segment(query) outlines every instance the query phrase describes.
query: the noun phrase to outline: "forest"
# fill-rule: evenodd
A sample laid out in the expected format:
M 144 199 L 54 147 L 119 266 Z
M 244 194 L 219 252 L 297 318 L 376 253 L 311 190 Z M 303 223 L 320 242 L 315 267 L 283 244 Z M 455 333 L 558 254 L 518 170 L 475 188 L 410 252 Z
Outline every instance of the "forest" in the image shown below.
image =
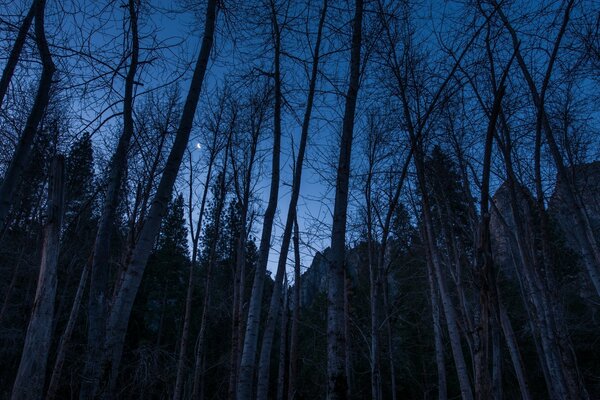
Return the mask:
M 357 400 L 452 399 L 600 400 L 600 2 L 589 0 L 0 0 L 0 399 L 20 400 L 101 399 Z

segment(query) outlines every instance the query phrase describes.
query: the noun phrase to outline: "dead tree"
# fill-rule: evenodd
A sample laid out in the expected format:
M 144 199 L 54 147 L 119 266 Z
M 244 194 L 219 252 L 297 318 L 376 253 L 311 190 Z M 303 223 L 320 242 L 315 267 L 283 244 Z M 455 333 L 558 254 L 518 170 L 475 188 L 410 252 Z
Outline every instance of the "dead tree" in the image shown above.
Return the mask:
M 64 158 L 59 155 L 54 158 L 48 189 L 47 219 L 44 231 L 43 245 L 39 276 L 32 313 L 27 329 L 24 346 L 19 367 L 12 391 L 11 400 L 31 400 L 42 399 L 46 372 L 46 368 L 51 342 L 57 281 L 57 267 L 60 245 L 60 239 L 64 202 Z

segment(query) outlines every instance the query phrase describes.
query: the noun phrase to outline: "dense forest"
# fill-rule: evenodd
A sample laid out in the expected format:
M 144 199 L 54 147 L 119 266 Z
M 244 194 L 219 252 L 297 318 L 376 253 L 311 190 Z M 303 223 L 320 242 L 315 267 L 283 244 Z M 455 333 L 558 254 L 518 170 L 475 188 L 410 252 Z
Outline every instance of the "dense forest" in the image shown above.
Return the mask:
M 229 399 L 233 400 L 366 399 L 505 399 L 600 400 L 600 3 L 596 0 L 168 0 L 0 0 L 0 398 L 13 400 L 62 399 Z

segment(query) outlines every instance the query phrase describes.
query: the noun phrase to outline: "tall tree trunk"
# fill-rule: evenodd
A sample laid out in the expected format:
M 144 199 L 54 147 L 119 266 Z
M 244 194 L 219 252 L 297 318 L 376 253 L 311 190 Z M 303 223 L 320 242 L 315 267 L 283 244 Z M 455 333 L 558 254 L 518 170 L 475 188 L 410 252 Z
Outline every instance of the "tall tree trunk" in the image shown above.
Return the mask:
M 500 323 L 512 362 L 515 374 L 518 382 L 522 400 L 531 400 L 531 396 L 525 374 L 522 360 L 517 341 L 508 315 L 501 303 L 500 306 Z
M 192 391 L 192 398 L 197 399 L 200 395 L 204 373 L 203 369 L 205 356 L 204 346 L 210 308 L 212 271 L 216 268 L 217 260 L 217 248 L 219 241 L 219 237 L 221 230 L 222 214 L 226 199 L 226 179 L 228 167 L 229 153 L 233 131 L 233 127 L 229 134 L 224 156 L 223 167 L 220 177 L 218 189 L 219 190 L 216 202 L 214 228 L 215 235 L 212 243 L 210 243 L 205 281 L 204 298 L 201 316 L 200 327 L 196 342 L 196 349 Z
M 270 358 L 276 322 L 276 318 L 279 313 L 280 300 L 288 255 L 296 213 L 297 205 L 299 197 L 302 173 L 308 135 L 314 99 L 319 63 L 320 48 L 322 33 L 327 11 L 328 1 L 324 0 L 321 11 L 312 65 L 307 102 L 302 125 L 300 142 L 294 170 L 292 189 L 282 241 L 275 281 L 275 285 L 273 290 L 267 322 L 263 336 L 259 365 L 257 392 L 257 398 L 260 400 L 267 397 L 268 385 L 270 365 Z M 275 30 L 279 25 L 275 24 Z M 276 10 L 272 9 L 273 15 Z
M 350 65 L 350 76 L 348 90 L 346 96 L 336 182 L 331 241 L 331 256 L 329 262 L 328 276 L 327 311 L 327 400 L 338 400 L 348 398 L 348 386 L 346 368 L 345 350 L 346 346 L 344 300 L 345 272 L 345 242 L 351 157 L 355 115 L 360 79 L 363 8 L 363 0 L 356 0 L 352 31 Z
M 287 356 L 288 327 L 289 319 L 289 295 L 287 278 L 286 277 L 284 284 L 283 296 L 282 301 L 283 304 L 281 312 L 280 341 L 277 389 L 277 400 L 283 400 L 286 386 L 286 373 L 288 369 Z
M 242 356 L 240 363 L 239 376 L 237 387 L 237 400 L 251 400 L 253 391 L 253 380 L 255 369 L 261 309 L 266 270 L 271 244 L 272 228 L 278 201 L 280 169 L 281 128 L 282 101 L 281 82 L 280 59 L 281 51 L 280 44 L 280 30 L 274 10 L 272 10 L 272 26 L 274 38 L 274 108 L 273 125 L 274 135 L 270 189 L 269 198 L 263 221 L 261 238 L 257 262 L 248 311 Z
M 432 313 L 434 337 L 434 341 L 436 360 L 438 384 L 438 400 L 445 400 L 448 398 L 447 393 L 447 384 L 445 362 L 443 341 L 442 338 L 442 329 L 440 315 L 438 293 L 434 276 L 433 267 L 431 264 L 430 256 L 427 254 L 428 274 L 428 279 L 430 294 L 430 298 L 432 309 Z
M 161 225 L 162 219 L 166 212 L 167 207 L 185 150 L 187 146 L 207 66 L 213 43 L 216 22 L 217 6 L 217 0 L 209 0 L 206 9 L 204 33 L 201 47 L 192 78 L 189 91 L 185 102 L 179 126 L 176 133 L 175 140 L 165 165 L 164 170 L 151 206 L 132 254 L 131 260 L 124 274 L 121 285 L 114 298 L 107 325 L 104 358 L 103 363 L 110 367 L 110 371 L 102 372 L 110 375 L 106 378 L 110 385 L 110 392 L 114 387 L 122 353 L 122 349 L 132 308 L 147 262 Z
M 182 329 L 177 365 L 176 380 L 173 396 L 173 400 L 180 400 L 185 380 L 190 326 L 192 315 L 192 305 L 194 286 L 194 278 L 198 255 L 198 246 L 209 188 L 212 177 L 212 170 L 216 155 L 216 141 L 217 135 L 215 135 L 213 140 L 210 158 L 204 184 L 204 189 L 201 201 L 198 219 L 194 230 L 192 207 L 192 195 L 193 191 L 192 184 L 192 171 L 190 168 L 190 187 L 189 208 L 190 206 L 189 218 L 190 230 L 193 236 L 192 245 L 192 254 L 187 287 L 184 318 L 184 323 Z
M 17 374 L 12 391 L 11 400 L 31 400 L 42 399 L 46 372 L 46 367 L 51 341 L 57 281 L 57 267 L 60 244 L 60 233 L 62 221 L 64 202 L 64 157 L 56 156 L 53 162 L 51 175 L 48 188 L 48 204 L 47 209 L 48 217 L 44 230 L 43 248 L 38 281 L 32 313 L 28 326 L 25 341 Z
M 496 125 L 501 112 L 502 100 L 505 90 L 504 84 L 514 56 L 504 70 L 497 90 L 495 90 L 493 104 L 490 112 L 484 148 L 483 168 L 480 207 L 481 216 L 476 250 L 477 268 L 475 273 L 479 281 L 479 308 L 477 314 L 479 318 L 474 342 L 478 344 L 474 359 L 475 369 L 475 393 L 477 398 L 482 400 L 489 399 L 492 395 L 492 384 L 489 372 L 489 338 L 492 328 L 492 319 L 498 318 L 498 309 L 495 277 L 490 236 L 489 189 L 491 162 Z M 493 366 L 498 374 L 500 365 L 494 362 Z M 499 352 L 498 346 L 494 346 L 494 351 Z M 494 343 L 499 343 L 497 337 Z M 500 354 L 494 354 L 497 358 Z
M 46 400 L 52 400 L 56 398 L 60 383 L 63 368 L 68 346 L 70 342 L 77 320 L 83 296 L 87 282 L 90 268 L 90 262 L 86 262 L 81 273 L 79 284 L 75 295 L 67 324 L 60 339 L 56 354 L 56 356 L 50 382 L 46 395 Z
M 301 267 L 299 243 L 299 229 L 296 215 L 294 226 L 294 235 L 293 239 L 294 247 L 294 273 L 293 302 L 292 320 L 290 336 L 289 365 L 288 400 L 295 400 L 297 397 L 297 382 L 299 373 L 298 354 L 298 333 L 300 321 L 301 282 Z
M 246 247 L 248 239 L 248 232 L 252 228 L 248 226 L 248 212 L 250 205 L 251 183 L 259 136 L 262 125 L 262 119 L 260 116 L 258 122 L 253 128 L 252 139 L 249 154 L 249 160 L 245 170 L 243 185 L 243 189 L 238 190 L 240 187 L 239 182 L 236 180 L 238 176 L 235 167 L 234 159 L 232 157 L 232 164 L 234 171 L 234 180 L 236 184 L 236 190 L 238 192 L 238 200 L 241 206 L 240 215 L 240 230 L 236 242 L 236 258 L 234 282 L 234 293 L 232 327 L 232 344 L 228 396 L 230 400 L 235 400 L 237 389 L 238 375 L 242 348 L 244 343 L 243 326 L 246 274 Z
M 22 21 L 16 38 L 7 61 L 0 80 L 0 108 L 1 108 L 11 80 L 18 62 L 34 17 L 36 12 L 37 7 L 40 0 L 33 0 L 33 1 L 28 12 Z
M 0 238 L 4 233 L 8 223 L 7 219 L 17 189 L 21 183 L 24 170 L 27 164 L 38 128 L 50 100 L 50 93 L 53 77 L 56 69 L 49 49 L 44 26 L 45 0 L 38 0 L 34 3 L 36 7 L 35 16 L 35 29 L 36 45 L 40 54 L 42 65 L 42 70 L 35 99 L 24 128 L 14 153 L 0 186 Z
M 415 148 L 415 161 L 419 185 L 421 192 L 423 207 L 423 228 L 424 242 L 429 250 L 435 278 L 438 284 L 441 301 L 444 312 L 450 340 L 451 347 L 461 389 L 461 395 L 464 400 L 472 400 L 473 398 L 469 375 L 461 345 L 460 334 L 456 312 L 449 292 L 448 291 L 442 267 L 442 263 L 433 232 L 433 224 L 430 209 L 429 197 L 425 180 L 422 150 L 420 148 L 413 134 L 411 138 L 412 144 Z
M 371 398 L 374 400 L 380 400 L 382 395 L 380 357 L 380 315 L 379 296 L 382 290 L 381 279 L 381 271 L 376 260 L 376 244 L 373 233 L 373 221 L 371 195 L 372 190 L 371 186 L 373 173 L 373 166 L 375 155 L 375 149 L 370 149 L 369 160 L 370 167 L 367 176 L 367 181 L 365 191 L 367 228 L 368 254 L 370 293 L 371 340 L 370 353 L 371 381 Z
M 94 245 L 88 303 L 88 326 L 86 360 L 80 392 L 80 400 L 93 399 L 96 395 L 101 374 L 100 365 L 103 350 L 102 345 L 105 334 L 109 303 L 109 265 L 111 236 L 119 200 L 119 194 L 124 176 L 127 168 L 127 155 L 131 139 L 134 133 L 133 106 L 135 81 L 137 72 L 139 53 L 138 20 L 139 5 L 138 0 L 128 0 L 129 23 L 131 31 L 132 49 L 129 68 L 125 81 L 123 108 L 123 130 L 118 142 L 116 150 L 110 164 L 107 190 L 102 215 L 101 215 Z

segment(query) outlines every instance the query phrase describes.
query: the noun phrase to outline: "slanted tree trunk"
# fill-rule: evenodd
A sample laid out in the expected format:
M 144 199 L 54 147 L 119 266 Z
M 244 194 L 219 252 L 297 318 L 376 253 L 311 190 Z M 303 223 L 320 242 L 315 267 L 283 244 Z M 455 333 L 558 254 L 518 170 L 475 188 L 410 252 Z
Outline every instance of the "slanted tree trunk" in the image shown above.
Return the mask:
M 522 360 L 517 341 L 508 315 L 501 303 L 499 306 L 500 310 L 500 322 L 503 333 L 509 352 L 517 380 L 519 385 L 521 396 L 523 400 L 530 400 L 531 396 L 525 374 Z
M 64 203 L 64 157 L 56 156 L 53 162 L 51 175 L 48 188 L 47 221 L 44 230 L 43 248 L 37 287 L 32 313 L 28 326 L 21 359 L 11 395 L 11 400 L 33 400 L 42 399 L 46 372 L 46 366 L 51 343 L 57 280 L 57 267 L 60 244 L 60 234 Z
M 328 271 L 327 316 L 327 400 L 338 400 L 348 398 L 348 388 L 345 353 L 346 345 L 344 301 L 345 271 L 345 243 L 351 156 L 355 115 L 360 79 L 363 8 L 363 0 L 356 0 L 352 31 L 350 65 L 350 76 L 348 90 L 346 95 L 336 182 L 331 241 L 331 252 Z
M 40 0 L 33 0 L 33 1 L 28 12 L 22 21 L 16 38 L 7 61 L 0 80 L 0 108 L 1 108 L 11 80 L 18 62 L 34 17 L 36 12 L 37 7 Z
M 263 221 L 261 238 L 247 318 L 242 355 L 240 363 L 239 376 L 237 387 L 237 400 L 251 400 L 253 391 L 253 380 L 255 369 L 262 299 L 267 265 L 270 249 L 272 228 L 278 201 L 280 168 L 281 128 L 282 100 L 280 63 L 281 49 L 280 29 L 274 10 L 274 5 L 272 3 L 272 23 L 274 46 L 274 116 L 273 125 L 274 135 L 270 189 L 269 198 Z
M 165 165 L 164 170 L 151 206 L 140 233 L 139 238 L 132 253 L 131 260 L 124 274 L 121 285 L 115 294 L 107 325 L 103 362 L 111 371 L 103 371 L 110 376 L 103 378 L 110 383 L 109 392 L 113 391 L 121 359 L 123 345 L 132 308 L 147 262 L 161 225 L 162 219 L 166 212 L 167 207 L 185 150 L 187 146 L 207 66 L 213 43 L 216 22 L 217 6 L 217 0 L 209 0 L 206 9 L 204 32 L 200 52 L 198 57 L 181 117 L 180 123 L 175 136 L 175 140 Z
M 108 312 L 109 292 L 109 267 L 111 235 L 115 221 L 122 181 L 127 167 L 127 154 L 134 131 L 133 108 L 134 90 L 139 54 L 138 17 L 139 5 L 138 0 L 128 0 L 129 21 L 131 32 L 132 47 L 130 63 L 125 81 L 123 108 L 123 130 L 109 167 L 108 184 L 103 208 L 94 245 L 88 302 L 88 325 L 86 359 L 80 393 L 80 400 L 92 399 L 96 396 L 101 372 L 100 367 L 103 349 L 102 345 L 105 332 Z
M 52 400 L 56 397 L 59 386 L 68 346 L 70 342 L 77 320 L 90 269 L 90 262 L 86 262 L 81 273 L 79 284 L 75 295 L 67 324 L 60 339 L 56 354 L 56 356 L 50 382 L 46 395 L 46 400 Z
M 27 164 L 38 128 L 50 100 L 50 92 L 52 85 L 52 80 L 56 69 L 49 49 L 44 26 L 45 0 L 38 0 L 34 3 L 36 8 L 35 15 L 35 31 L 36 45 L 41 57 L 42 70 L 35 99 L 11 161 L 0 185 L 0 238 L 4 233 L 8 223 L 7 219 L 17 189 L 21 183 L 24 170 Z

